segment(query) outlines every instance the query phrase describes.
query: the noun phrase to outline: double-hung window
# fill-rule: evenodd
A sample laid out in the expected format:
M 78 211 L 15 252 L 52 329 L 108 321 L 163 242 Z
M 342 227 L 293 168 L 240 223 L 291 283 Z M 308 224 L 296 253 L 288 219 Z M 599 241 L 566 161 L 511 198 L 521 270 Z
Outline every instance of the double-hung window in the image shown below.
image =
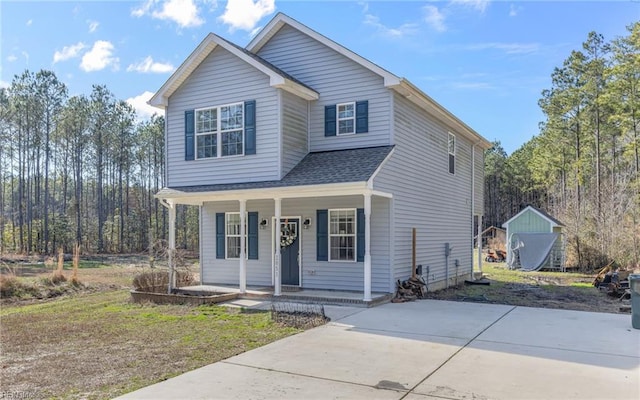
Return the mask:
M 454 134 L 450 133 L 448 133 L 448 154 L 449 172 L 452 174 L 456 173 L 455 172 L 455 163 L 456 143 L 456 139 Z
M 338 129 L 337 134 L 340 135 L 354 134 L 356 132 L 355 128 L 356 124 L 355 101 L 350 103 L 338 104 L 337 107 L 337 119 Z
M 226 255 L 226 259 L 240 259 L 240 250 L 242 237 L 241 234 L 240 213 L 235 212 L 225 213 L 225 233 Z M 245 254 L 247 252 L 246 219 L 245 217 Z
M 195 110 L 195 119 L 196 153 L 197 159 L 204 158 L 210 158 L 240 155 L 244 154 L 244 103 L 236 103 L 227 105 Z
M 356 209 L 335 209 L 328 210 L 329 216 L 329 261 L 356 261 L 356 235 L 357 231 L 356 222 Z

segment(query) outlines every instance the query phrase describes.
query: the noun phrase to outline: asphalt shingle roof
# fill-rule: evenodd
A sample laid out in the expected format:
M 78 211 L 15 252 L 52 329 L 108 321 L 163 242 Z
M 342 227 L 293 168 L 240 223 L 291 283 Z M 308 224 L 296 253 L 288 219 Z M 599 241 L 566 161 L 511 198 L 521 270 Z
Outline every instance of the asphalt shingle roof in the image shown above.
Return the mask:
M 366 182 L 373 174 L 393 149 L 393 145 L 376 147 L 317 152 L 307 154 L 282 180 L 274 181 L 250 182 L 226 184 L 188 186 L 163 188 L 158 194 L 164 197 L 172 194 L 255 189 L 316 185 L 340 183 Z

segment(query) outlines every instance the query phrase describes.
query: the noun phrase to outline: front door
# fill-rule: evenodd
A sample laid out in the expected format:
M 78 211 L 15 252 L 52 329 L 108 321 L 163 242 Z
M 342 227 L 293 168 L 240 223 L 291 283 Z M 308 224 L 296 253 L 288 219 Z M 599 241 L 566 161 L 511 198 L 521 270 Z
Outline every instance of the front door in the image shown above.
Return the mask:
M 281 283 L 284 285 L 292 285 L 299 286 L 300 282 L 299 277 L 299 247 L 300 243 L 299 232 L 299 219 L 289 219 L 281 219 L 280 227 L 281 231 Z

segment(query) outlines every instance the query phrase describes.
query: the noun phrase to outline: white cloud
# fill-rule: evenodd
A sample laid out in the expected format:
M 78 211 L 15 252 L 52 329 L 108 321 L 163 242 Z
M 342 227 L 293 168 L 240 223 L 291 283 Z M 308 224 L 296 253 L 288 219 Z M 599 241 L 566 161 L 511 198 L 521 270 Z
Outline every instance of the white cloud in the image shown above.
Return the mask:
M 87 20 L 87 22 L 89 26 L 89 33 L 92 33 L 96 31 L 99 25 L 99 22 L 90 20 Z
M 7 61 L 9 62 L 13 62 L 17 60 L 17 56 L 16 56 L 12 54 L 8 56 L 7 57 Z
M 540 49 L 540 45 L 537 43 L 509 43 L 491 42 L 486 43 L 482 43 L 472 44 L 464 47 L 467 50 L 481 51 L 484 50 L 491 50 L 491 49 L 504 51 L 507 54 L 529 54 L 538 52 Z
M 164 112 L 160 109 L 151 106 L 146 103 L 155 94 L 146 90 L 145 92 L 137 96 L 126 99 L 126 102 L 132 106 L 135 110 L 137 116 L 139 120 L 143 120 L 148 119 L 155 113 L 159 115 L 164 115 Z
M 522 7 L 518 6 L 517 6 L 514 4 L 510 4 L 510 8 L 509 15 L 510 17 L 514 17 L 518 15 L 522 9 Z
M 275 0 L 247 0 L 228 0 L 225 11 L 220 18 L 222 22 L 230 26 L 230 30 L 233 31 L 237 29 L 241 29 L 247 31 L 252 31 L 256 25 L 263 17 L 272 13 L 275 11 Z
M 33 22 L 32 18 L 31 20 L 30 18 L 28 21 L 27 19 L 26 26 L 31 26 Z
M 8 88 L 10 85 L 10 83 L 2 80 L 0 80 L 0 88 Z
M 415 33 L 417 30 L 417 25 L 410 23 L 406 23 L 396 28 L 391 28 L 386 26 L 380 22 L 378 17 L 370 14 L 365 15 L 364 23 L 374 27 L 384 36 L 395 38 L 401 38 L 407 35 Z
M 490 2 L 489 0 L 452 0 L 450 4 L 461 5 L 465 7 L 474 9 L 480 12 L 480 13 L 484 13 Z
M 438 6 L 428 5 L 423 6 L 424 20 L 430 27 L 439 32 L 443 32 L 447 30 L 445 23 L 445 15 L 439 11 Z
M 86 47 L 84 43 L 80 42 L 73 45 L 63 47 L 62 51 L 55 51 L 53 58 L 53 62 L 54 64 L 60 61 L 64 61 L 78 56 L 80 51 Z
M 184 28 L 201 26 L 205 21 L 200 17 L 198 8 L 194 0 L 168 0 L 164 1 L 154 0 L 148 0 L 138 8 L 132 10 L 131 15 L 137 17 L 149 15 L 153 18 L 163 20 L 169 20 L 177 23 L 180 27 Z
M 136 64 L 132 64 L 127 67 L 127 71 L 129 72 L 133 71 L 143 73 L 165 73 L 174 71 L 174 66 L 168 63 L 154 62 L 151 56 L 147 56 L 145 59 Z
M 95 42 L 91 50 L 84 54 L 80 67 L 84 72 L 98 71 L 110 66 L 116 71 L 119 67 L 119 59 L 113 56 L 114 45 L 107 41 L 100 40 Z

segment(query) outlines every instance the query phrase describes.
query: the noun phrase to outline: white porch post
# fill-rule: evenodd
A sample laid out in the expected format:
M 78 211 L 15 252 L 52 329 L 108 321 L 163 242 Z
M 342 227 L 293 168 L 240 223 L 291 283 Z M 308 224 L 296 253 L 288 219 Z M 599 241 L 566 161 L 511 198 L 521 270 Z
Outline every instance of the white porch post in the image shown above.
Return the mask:
M 281 240 L 281 231 L 280 227 L 281 213 L 281 198 L 275 198 L 275 221 L 274 225 L 275 235 L 275 242 L 274 265 L 274 296 L 281 296 L 281 248 L 280 244 Z
M 169 216 L 169 246 L 168 253 L 169 275 L 168 294 L 171 294 L 175 284 L 174 256 L 175 252 L 175 232 L 176 210 L 176 206 L 172 203 L 168 203 L 167 205 Z
M 480 273 L 480 278 L 482 278 L 482 235 L 481 237 L 482 231 L 482 217 L 483 217 L 480 213 L 478 216 L 478 224 L 477 229 L 478 233 L 477 235 L 478 253 L 477 258 L 479 271 Z M 474 275 L 473 277 L 472 275 L 471 280 L 475 279 Z
M 368 193 L 364 195 L 364 205 L 365 227 L 365 243 L 364 266 L 364 301 L 372 301 L 371 290 L 371 279 L 372 281 L 370 246 L 371 248 L 371 222 L 370 224 L 371 216 L 371 194 Z
M 241 238 L 240 242 L 239 279 L 239 289 L 242 294 L 246 293 L 246 269 L 247 265 L 246 248 L 246 243 L 245 239 L 246 235 L 246 200 L 239 200 L 240 206 L 240 236 Z

